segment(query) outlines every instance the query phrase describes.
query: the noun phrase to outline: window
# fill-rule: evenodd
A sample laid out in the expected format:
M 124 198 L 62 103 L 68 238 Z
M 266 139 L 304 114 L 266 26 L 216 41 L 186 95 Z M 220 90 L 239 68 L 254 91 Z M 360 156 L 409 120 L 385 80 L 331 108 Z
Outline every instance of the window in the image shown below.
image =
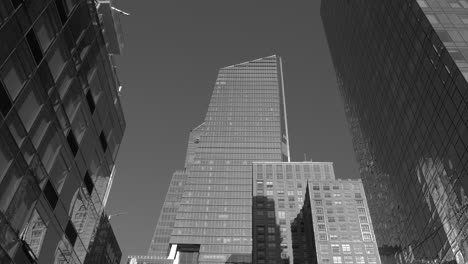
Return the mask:
M 273 182 L 268 182 L 266 183 L 267 187 L 268 188 L 273 188 Z
M 361 214 L 365 214 L 365 209 L 363 208 L 358 208 L 358 213 Z
M 293 196 L 294 195 L 294 191 L 288 191 L 288 195 Z
M 61 42 L 63 41 L 57 41 L 55 45 L 54 50 L 50 52 L 50 54 L 47 59 L 47 62 L 54 80 L 57 80 L 61 73 L 68 59 L 67 51 L 66 53 L 65 49 L 65 45 Z
M 23 178 L 22 173 L 20 173 L 17 166 L 13 164 L 5 176 L 0 182 L 0 209 L 4 212 L 6 211 L 16 191 L 19 186 L 21 181 Z M 0 152 L 0 165 L 7 165 L 10 157 L 7 158 Z M 2 148 L 0 151 L 5 151 Z
M 322 206 L 322 200 L 314 200 L 315 205 L 318 206 Z
M 86 171 L 84 179 L 84 183 L 87 190 L 90 195 L 91 195 L 94 188 L 94 183 L 90 176 L 88 171 Z
M 295 197 L 293 196 L 288 196 L 288 201 L 295 201 Z
M 321 231 L 326 231 L 326 226 L 323 224 L 318 224 L 318 230 Z
M 28 65 L 23 65 L 23 63 L 28 64 L 32 63 L 27 61 L 29 59 L 32 61 L 32 57 L 31 60 L 28 56 L 21 59 L 18 57 L 24 54 L 17 54 L 20 53 L 27 53 L 25 52 L 17 52 L 12 54 L 8 60 L 4 65 L 0 72 L 0 78 L 12 100 L 14 101 L 20 92 L 29 75 L 31 71 L 27 71 L 24 67 Z M 21 50 L 20 46 L 18 49 Z M 29 53 L 25 55 L 30 55 Z
M 419 7 L 424 7 L 422 8 L 428 7 L 428 6 L 425 0 L 417 0 L 417 3 L 421 6 Z
M 93 97 L 90 90 L 86 93 L 86 98 L 91 114 L 93 114 L 96 107 Z
M 320 247 L 320 252 L 325 253 L 323 252 L 328 252 L 329 250 L 329 249 L 328 245 L 321 244 Z
M 50 45 L 54 39 L 59 29 L 60 22 L 57 15 L 54 5 L 50 5 L 47 9 L 37 21 L 34 26 L 34 31 L 39 42 L 43 53 L 45 53 Z
M 273 195 L 273 191 L 271 190 L 267 190 L 266 193 L 266 195 L 272 196 Z
M 439 22 L 436 17 L 435 15 L 427 14 L 426 15 L 426 16 L 431 24 L 436 25 L 434 24 L 439 24 Z
M 48 181 L 47 184 L 46 184 L 43 192 L 49 203 L 52 209 L 55 209 L 55 207 L 58 201 L 58 196 L 53 187 L 50 181 Z
M 76 156 L 79 147 L 75 137 L 73 133 L 73 131 L 69 131 L 68 136 L 67 134 L 67 139 L 68 145 L 69 145 L 72 152 L 73 156 Z
M 368 221 L 366 216 L 359 216 L 359 219 L 360 223 L 367 223 Z
M 34 209 L 33 213 L 28 221 L 29 225 L 27 225 L 25 232 L 25 240 L 35 255 L 39 257 L 39 255 L 47 228 L 47 227 L 42 219 L 36 209 Z
M 336 235 L 330 235 L 330 240 L 334 241 L 337 240 L 338 240 L 338 236 Z
M 330 200 L 326 200 L 328 201 L 325 201 L 326 206 L 332 206 L 332 201 Z
M 366 254 L 375 254 L 375 250 L 373 245 L 371 244 L 365 244 L 365 248 Z
M 332 253 L 340 253 L 340 246 L 337 244 L 333 244 L 331 245 Z
M 268 218 L 275 218 L 275 214 L 274 211 L 268 211 L 267 215 L 268 213 Z
M 371 234 L 367 233 L 363 233 L 363 240 L 366 241 L 371 241 L 372 239 Z
M 0 112 L 3 116 L 7 116 L 7 115 L 10 110 L 12 106 L 12 104 L 4 87 L 1 81 L 0 82 Z
M 323 190 L 329 191 L 330 190 L 330 186 L 328 185 L 323 185 Z
M 326 241 L 327 239 L 327 234 L 319 233 L 319 240 Z
M 364 264 L 365 263 L 364 258 L 363 256 L 356 256 L 356 263 L 359 264 Z
M 303 202 L 303 198 L 302 197 L 298 197 L 298 202 Z
M 345 256 L 344 259 L 345 264 L 353 264 L 353 257 L 351 256 Z
M 70 220 L 69 221 L 65 229 L 65 233 L 68 239 L 72 245 L 73 247 L 75 243 L 77 238 L 77 233 L 75 229 L 75 228 Z
M 20 120 L 15 112 L 11 112 L 9 116 L 7 117 L 6 122 L 10 132 L 15 140 L 18 146 L 21 146 L 24 139 L 26 135 L 26 133 Z M 3 171 L 0 171 L 0 179 L 3 174 L 1 172 Z
M 107 140 L 104 134 L 104 130 L 103 132 L 102 130 L 99 136 L 100 141 L 102 149 L 103 149 L 103 152 L 106 152 L 107 148 Z M 273 193 L 269 194 L 272 195 L 272 194 Z M 268 190 L 267 193 L 268 195 Z
M 333 217 L 328 217 L 328 222 L 335 222 L 335 218 Z
M 42 106 L 42 101 L 38 94 L 33 87 L 27 92 L 28 93 L 21 96 L 18 103 L 18 114 L 21 119 L 26 130 L 29 131 L 35 120 L 40 110 L 41 104 Z
M 342 247 L 343 253 L 350 253 L 351 251 L 350 245 L 348 244 L 343 244 Z
M 339 216 L 338 219 L 339 222 L 345 222 L 345 216 Z
M 339 256 L 333 256 L 333 263 L 336 264 L 341 264 L 342 262 L 342 258 Z
M 273 227 L 268 227 L 268 233 L 273 234 L 275 233 L 275 228 Z
M 361 205 L 363 205 L 363 203 L 364 205 L 363 200 L 356 200 L 356 204 Z
M 313 185 L 313 190 L 320 190 L 320 189 L 319 185 Z
M 333 204 L 337 205 L 341 205 L 342 203 L 342 201 L 338 200 L 333 202 L 335 203 Z
M 283 211 L 279 211 L 279 213 L 278 214 L 280 219 L 285 219 L 285 212 Z
M 323 208 L 316 208 L 317 215 L 318 214 L 323 214 Z
M 324 216 L 317 216 L 317 221 L 320 222 L 324 222 Z
M 363 232 L 370 232 L 370 228 L 369 225 L 361 225 L 361 228 Z
M 69 20 L 69 25 L 70 31 L 71 31 L 76 42 L 77 42 L 79 38 L 84 31 L 88 26 L 91 20 L 89 18 L 89 12 L 86 4 L 81 3 L 78 7 L 73 14 L 73 15 Z

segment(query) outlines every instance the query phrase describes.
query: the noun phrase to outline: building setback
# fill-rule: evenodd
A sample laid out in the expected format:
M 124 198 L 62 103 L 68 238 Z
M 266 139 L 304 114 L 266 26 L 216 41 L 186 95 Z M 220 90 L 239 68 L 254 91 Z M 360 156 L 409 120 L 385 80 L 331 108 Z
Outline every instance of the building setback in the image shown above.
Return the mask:
M 321 14 L 348 119 L 353 137 L 353 141 L 360 166 L 360 172 L 367 196 L 382 260 L 403 263 L 465 263 L 468 259 L 468 215 L 466 210 L 468 181 L 467 175 L 468 165 L 468 85 L 466 80 L 468 76 L 468 5 L 466 1 L 450 0 L 398 0 L 390 1 L 358 0 L 354 1 L 322 0 Z
M 253 263 L 298 263 L 371 264 L 380 264 L 376 243 L 374 238 L 373 229 L 361 180 L 336 180 L 332 162 L 255 162 L 253 166 L 253 235 L 254 239 L 253 248 Z
M 172 227 L 163 228 L 162 217 L 165 213 L 161 213 L 149 251 L 149 256 L 130 257 L 128 263 L 142 261 L 146 258 L 158 260 L 162 254 L 181 263 L 191 263 L 196 260 L 200 263 L 250 263 L 252 259 L 252 183 L 251 165 L 253 161 L 288 161 L 289 151 L 281 60 L 277 55 L 267 57 L 226 67 L 220 69 L 205 119 L 203 124 L 193 130 L 190 136 L 185 165 L 186 181 L 179 201 L 175 201 L 179 206 L 176 214 L 169 217 L 176 217 Z M 171 230 L 168 244 L 166 231 Z M 170 187 L 167 195 L 174 194 Z M 164 235 L 158 236 L 161 231 Z
M 118 93 L 120 86 L 111 57 L 120 53 L 122 36 L 118 16 L 112 8 L 114 1 L 98 2 L 80 0 L 68 1 L 28 1 L 5 0 L 0 3 L 0 150 L 0 263 L 13 264 L 83 263 L 93 238 L 110 189 L 109 183 L 125 127 L 125 123 Z

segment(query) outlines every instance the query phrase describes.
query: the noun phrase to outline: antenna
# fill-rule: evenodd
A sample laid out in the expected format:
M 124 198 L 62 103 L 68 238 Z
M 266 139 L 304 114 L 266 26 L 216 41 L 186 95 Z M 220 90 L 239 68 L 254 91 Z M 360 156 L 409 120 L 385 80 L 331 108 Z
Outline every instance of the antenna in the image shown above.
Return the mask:
M 128 16 L 130 16 L 130 14 L 114 7 L 111 7 L 112 9 L 120 13 L 121 14 Z
M 307 161 L 306 154 L 305 152 L 304 155 L 304 161 Z
M 123 212 L 121 213 L 110 214 L 108 215 L 108 219 L 109 221 L 112 217 L 117 216 L 129 214 L 127 212 Z

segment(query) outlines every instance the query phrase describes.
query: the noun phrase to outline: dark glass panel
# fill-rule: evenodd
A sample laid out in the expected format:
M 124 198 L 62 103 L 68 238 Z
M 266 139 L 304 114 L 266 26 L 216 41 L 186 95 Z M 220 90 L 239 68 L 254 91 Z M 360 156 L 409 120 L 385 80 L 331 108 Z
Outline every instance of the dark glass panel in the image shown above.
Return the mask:
M 94 188 L 94 184 L 93 181 L 90 176 L 88 171 L 87 171 L 84 178 L 84 182 L 87 190 L 90 195 L 92 194 Z
M 49 181 L 48 180 L 43 191 L 44 194 L 49 203 L 50 207 L 51 205 L 52 210 L 56 208 L 55 207 L 58 201 L 58 196 L 51 182 Z
M 68 144 L 69 145 L 72 152 L 73 156 L 77 156 L 76 155 L 78 151 L 78 144 L 74 135 L 72 131 L 69 131 L 69 132 L 67 136 L 67 140 Z
M 102 130 L 99 136 L 100 141 L 102 149 L 103 149 L 103 152 L 106 152 L 107 148 L 107 140 L 104 134 L 104 130 L 103 132 Z

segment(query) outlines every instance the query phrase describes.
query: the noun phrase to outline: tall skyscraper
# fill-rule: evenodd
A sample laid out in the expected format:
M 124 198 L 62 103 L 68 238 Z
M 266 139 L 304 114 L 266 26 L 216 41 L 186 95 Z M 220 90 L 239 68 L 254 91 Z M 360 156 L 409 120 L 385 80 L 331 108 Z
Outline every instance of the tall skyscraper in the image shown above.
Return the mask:
M 39 1 L 3 0 L 0 4 L 0 227 L 0 262 L 9 264 L 48 263 L 83 263 L 94 235 L 109 189 L 109 180 L 125 127 L 125 123 L 118 94 L 120 86 L 111 57 L 120 53 L 122 46 L 120 25 L 117 14 L 113 8 L 114 1 Z
M 199 263 L 251 262 L 252 240 L 252 212 L 251 165 L 252 161 L 280 161 L 288 159 L 288 147 L 283 87 L 282 83 L 281 60 L 276 55 L 235 65 L 220 69 L 206 116 L 202 133 L 192 161 L 187 168 L 188 174 L 186 183 L 170 240 L 171 250 L 177 254 L 172 257 L 198 254 Z
M 254 198 L 253 211 L 254 263 L 288 263 L 353 264 L 380 264 L 372 225 L 362 184 L 360 180 L 337 180 L 334 175 L 333 164 L 328 162 L 254 162 L 253 167 L 253 194 Z
M 321 13 L 340 89 L 348 117 L 363 182 L 367 196 L 382 260 L 391 260 L 395 257 L 399 263 L 466 263 L 468 259 L 468 216 L 467 212 L 468 164 L 468 82 L 468 2 L 459 0 L 394 0 L 390 1 L 360 0 L 322 0 Z
M 181 263 L 190 263 L 196 259 L 200 263 L 251 263 L 252 241 L 252 161 L 288 161 L 289 155 L 287 125 L 281 59 L 277 55 L 267 57 L 230 66 L 220 69 L 218 75 L 204 123 L 191 132 L 184 173 L 173 174 L 186 177 L 179 202 L 167 199 L 164 208 L 173 206 L 166 203 L 177 203 L 177 214 L 168 213 L 167 217 L 173 223 L 173 227 L 163 228 L 162 222 L 167 220 L 162 218 L 165 212 L 161 213 L 153 240 L 148 254 L 159 254 L 164 253 L 164 257 L 175 259 Z M 178 192 L 170 187 L 168 196 Z M 172 228 L 172 233 L 163 233 Z

